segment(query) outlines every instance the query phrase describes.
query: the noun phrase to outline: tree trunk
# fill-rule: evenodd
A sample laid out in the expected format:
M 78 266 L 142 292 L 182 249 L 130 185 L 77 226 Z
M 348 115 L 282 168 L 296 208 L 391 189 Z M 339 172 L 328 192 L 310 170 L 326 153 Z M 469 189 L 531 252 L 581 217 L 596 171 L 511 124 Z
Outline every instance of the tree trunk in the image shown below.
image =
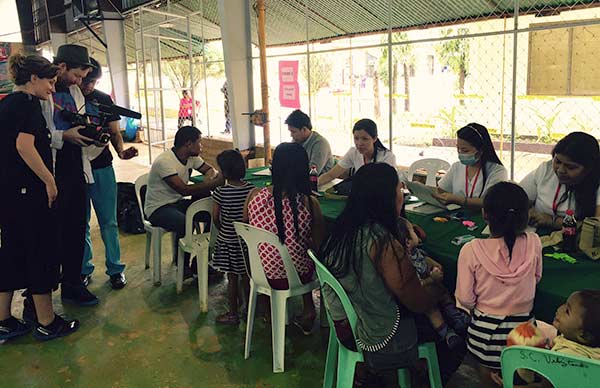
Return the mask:
M 410 98 L 409 77 L 409 66 L 405 63 L 403 64 L 404 70 L 404 92 L 406 96 L 405 99 L 404 107 L 404 111 L 407 112 L 410 110 Z
M 379 121 L 381 116 L 380 106 L 379 89 L 379 79 L 378 72 L 374 70 L 373 77 L 373 82 L 374 104 L 374 112 L 376 120 Z
M 459 73 L 459 93 L 462 97 L 465 93 L 465 83 L 466 73 L 464 69 L 461 69 Z M 465 99 L 461 98 L 459 100 L 459 104 L 464 107 L 464 100 Z
M 397 93 L 397 88 L 398 62 L 394 60 L 393 67 L 393 71 L 392 75 L 389 80 L 390 89 L 389 91 L 392 95 L 392 110 L 393 114 L 396 114 L 397 110 L 397 101 L 396 97 Z

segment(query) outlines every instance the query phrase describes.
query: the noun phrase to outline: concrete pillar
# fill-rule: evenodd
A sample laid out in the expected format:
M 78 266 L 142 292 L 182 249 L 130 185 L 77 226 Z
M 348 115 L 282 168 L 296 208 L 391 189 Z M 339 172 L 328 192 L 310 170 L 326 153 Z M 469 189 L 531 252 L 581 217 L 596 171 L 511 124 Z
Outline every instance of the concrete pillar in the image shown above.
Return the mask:
M 219 13 L 226 74 L 228 86 L 229 104 L 234 147 L 244 151 L 255 145 L 254 127 L 249 120 L 249 116 L 241 114 L 254 111 L 253 94 L 252 59 L 250 21 L 249 11 L 250 7 L 249 0 L 219 0 Z
M 125 44 L 124 25 L 124 21 L 120 20 L 103 20 L 103 27 L 105 42 L 108 46 L 106 50 L 107 60 L 110 73 L 113 93 L 116 104 L 130 109 L 129 96 L 129 88 L 127 72 L 127 61 Z M 117 13 L 105 12 L 102 14 L 106 17 L 117 18 L 120 16 Z
M 53 55 L 56 55 L 58 51 L 58 47 L 62 45 L 67 44 L 67 34 L 65 33 L 59 33 L 51 32 L 51 42 L 53 53 Z

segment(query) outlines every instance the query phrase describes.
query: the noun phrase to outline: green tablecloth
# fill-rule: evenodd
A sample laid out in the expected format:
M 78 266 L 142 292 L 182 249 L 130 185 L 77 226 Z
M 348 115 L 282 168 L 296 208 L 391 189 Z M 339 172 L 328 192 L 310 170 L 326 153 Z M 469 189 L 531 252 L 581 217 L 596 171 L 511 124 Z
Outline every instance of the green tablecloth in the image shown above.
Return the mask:
M 565 302 L 568 296 L 574 291 L 586 288 L 600 288 L 600 262 L 595 262 L 580 254 L 575 254 L 578 262 L 574 264 L 570 264 L 547 257 L 543 257 L 543 276 L 537 288 L 534 309 L 534 313 L 537 318 L 551 323 L 558 306 Z M 479 228 L 473 232 L 468 231 L 460 222 L 451 220 L 447 223 L 437 223 L 433 221 L 433 216 L 416 215 L 412 214 L 408 216 L 411 221 L 421 226 L 427 232 L 427 237 L 424 243 L 424 249 L 444 266 L 446 284 L 450 290 L 454 290 L 455 286 L 457 269 L 456 264 L 460 248 L 450 243 L 455 236 L 470 234 L 480 237 L 485 224 L 480 213 L 476 213 L 467 213 L 466 217 L 476 222 Z M 553 253 L 553 248 L 545 248 L 544 253 Z
M 345 205 L 345 201 L 341 200 L 334 200 L 321 197 L 319 200 L 322 212 L 327 221 L 334 221 L 342 211 Z M 266 168 L 264 167 L 259 167 L 248 169 L 245 178 L 245 180 L 252 183 L 257 187 L 264 187 L 271 183 L 271 176 L 258 176 L 253 174 Z M 203 176 L 201 175 L 190 177 L 191 182 L 197 183 L 203 181 Z
M 542 279 L 538 285 L 535 301 L 534 312 L 537 318 L 551 323 L 558 306 L 562 304 L 573 291 L 588 288 L 600 289 L 600 262 L 595 262 L 582 255 L 575 255 L 579 261 L 573 265 L 545 257 L 543 259 L 543 274 Z M 445 282 L 451 293 L 455 288 L 457 269 L 456 265 L 459 251 L 461 247 L 451 244 L 451 240 L 457 236 L 471 234 L 477 237 L 485 237 L 480 234 L 485 225 L 480 212 L 468 212 L 464 216 L 478 224 L 478 230 L 470 231 L 458 221 L 451 220 L 447 223 L 437 223 L 433 221 L 433 215 L 427 215 L 407 214 L 410 221 L 421 226 L 427 234 L 424 244 L 424 248 L 430 255 L 444 266 Z M 321 198 L 319 200 L 324 217 L 330 222 L 336 219 L 345 206 L 345 201 Z M 254 176 L 253 173 L 264 169 L 264 167 L 249 169 L 245 179 L 258 187 L 265 187 L 270 181 L 270 176 Z M 195 182 L 202 182 L 202 176 L 190 178 Z M 552 248 L 544 249 L 544 253 L 551 253 Z

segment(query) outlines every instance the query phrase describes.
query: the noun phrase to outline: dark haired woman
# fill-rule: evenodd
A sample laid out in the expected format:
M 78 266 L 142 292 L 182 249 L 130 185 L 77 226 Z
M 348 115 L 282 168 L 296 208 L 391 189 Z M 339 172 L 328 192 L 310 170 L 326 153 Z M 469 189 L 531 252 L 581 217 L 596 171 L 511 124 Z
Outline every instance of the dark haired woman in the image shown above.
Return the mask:
M 307 248 L 318 249 L 324 235 L 324 222 L 319 204 L 315 197 L 311 197 L 307 153 L 301 145 L 296 143 L 282 143 L 274 150 L 272 164 L 272 186 L 256 189 L 249 194 L 245 207 L 245 217 L 251 225 L 261 228 L 278 235 L 280 242 L 286 246 L 294 263 L 301 281 L 307 283 L 313 279 L 315 267 L 307 254 Z M 283 262 L 278 252 L 266 246 L 260 246 L 259 251 L 267 279 L 274 289 L 285 289 L 289 287 Z M 304 295 L 304 308 L 302 321 L 298 322 L 305 334 L 310 334 L 315 317 L 315 311 L 311 292 Z
M 582 220 L 586 217 L 600 216 L 600 193 L 598 189 L 600 181 L 600 152 L 598 141 L 591 135 L 581 132 L 573 132 L 566 136 L 557 143 L 552 152 L 552 160 L 543 163 L 520 182 L 534 206 L 530 211 L 530 225 L 561 229 L 562 221 L 567 209 L 573 209 L 577 218 Z
M 355 147 L 351 147 L 340 161 L 330 170 L 319 177 L 318 182 L 319 186 L 327 183 L 335 179 L 352 170 L 356 172 L 363 166 L 369 163 L 384 163 L 388 164 L 396 169 L 396 158 L 394 154 L 384 146 L 378 137 L 377 126 L 375 122 L 369 119 L 361 119 L 354 124 L 353 133 Z
M 498 157 L 493 146 L 488 130 L 482 125 L 471 122 L 457 132 L 457 147 L 459 162 L 454 163 L 446 174 L 439 182 L 439 192 L 433 195 L 444 204 L 457 204 L 463 206 L 482 208 L 483 204 L 483 197 L 490 187 L 497 183 L 508 179 L 507 171 Z
M 370 369 L 380 370 L 394 370 L 412 365 L 417 359 L 417 344 L 437 340 L 437 335 L 428 320 L 423 314 L 434 307 L 439 295 L 434 295 L 423 287 L 409 258 L 406 244 L 408 233 L 405 222 L 398 222 L 404 201 L 402 187 L 396 169 L 384 163 L 372 163 L 360 169 L 355 176 L 352 189 L 345 208 L 332 227 L 332 233 L 324 245 L 320 255 L 324 264 L 339 281 L 346 292 L 356 312 L 358 320 L 356 332 L 358 346 L 362 349 L 365 360 Z M 441 374 L 445 380 L 460 363 L 460 352 L 450 353 L 444 341 L 438 341 L 438 350 L 445 353 L 439 357 Z M 336 331 L 343 335 L 347 330 L 343 324 L 345 314 L 330 289 L 323 288 L 325 302 L 336 323 Z
M 42 114 L 40 100 L 47 100 L 52 94 L 59 69 L 44 58 L 36 55 L 25 56 L 18 54 L 10 57 L 9 70 L 16 86 L 15 91 L 0 101 L 0 202 L 0 227 L 1 231 L 0 256 L 0 341 L 26 334 L 32 330 L 32 323 L 37 324 L 33 335 L 40 340 L 48 340 L 73 333 L 79 326 L 78 320 L 68 321 L 54 313 L 51 292 L 58 287 L 59 267 L 56 248 L 57 237 L 55 233 L 57 226 L 53 206 L 58 194 L 54 177 L 49 132 Z M 19 320 L 11 315 L 11 303 L 14 291 L 25 288 L 32 297 L 36 313 L 32 316 L 24 316 L 29 322 Z M 33 305 L 28 309 L 33 312 Z

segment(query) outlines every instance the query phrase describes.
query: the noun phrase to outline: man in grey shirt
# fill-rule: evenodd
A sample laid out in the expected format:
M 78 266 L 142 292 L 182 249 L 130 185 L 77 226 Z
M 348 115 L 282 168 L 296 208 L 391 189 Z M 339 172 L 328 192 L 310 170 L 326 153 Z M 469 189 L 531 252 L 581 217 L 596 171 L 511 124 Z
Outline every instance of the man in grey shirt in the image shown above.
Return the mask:
M 312 131 L 312 125 L 309 116 L 300 110 L 294 110 L 287 118 L 284 123 L 288 125 L 288 129 L 294 142 L 301 144 L 308 154 L 310 165 L 316 165 L 319 175 L 327 172 L 333 167 L 334 163 L 330 145 L 326 138 L 325 138 L 315 131 Z

